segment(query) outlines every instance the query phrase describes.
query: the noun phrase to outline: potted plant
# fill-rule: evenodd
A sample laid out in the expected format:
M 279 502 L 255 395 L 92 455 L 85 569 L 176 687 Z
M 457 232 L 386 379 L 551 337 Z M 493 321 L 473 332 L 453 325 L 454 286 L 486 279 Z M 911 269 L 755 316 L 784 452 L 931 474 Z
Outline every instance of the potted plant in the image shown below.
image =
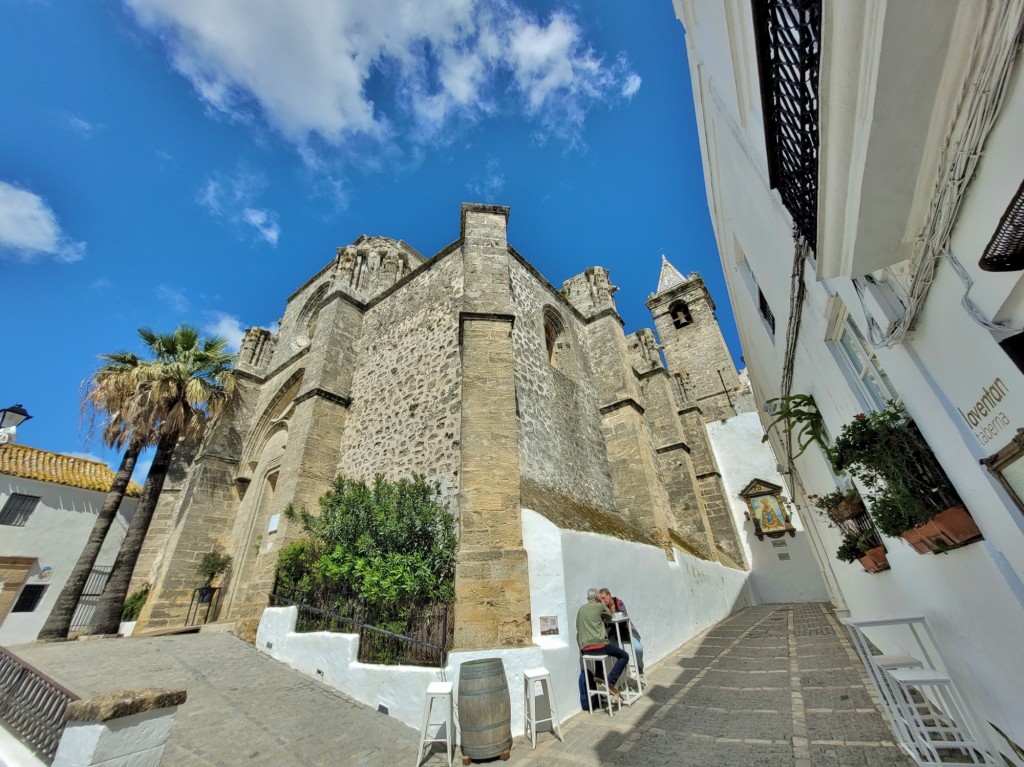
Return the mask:
M 832 522 L 839 523 L 855 517 L 866 512 L 865 506 L 858 491 L 854 486 L 846 490 L 839 489 L 824 495 L 809 494 L 808 498 L 814 506 Z
M 873 529 L 852 531 L 845 533 L 843 539 L 836 553 L 837 560 L 851 563 L 857 560 L 866 572 L 873 574 L 890 569 L 886 554 L 886 549 Z
M 922 435 L 901 404 L 890 402 L 884 410 L 855 416 L 843 429 L 828 452 L 835 471 L 850 473 L 871 490 L 870 514 L 878 530 L 889 537 L 903 536 L 919 553 L 945 550 L 981 538 L 981 533 L 962 504 L 958 494 Z
M 142 587 L 131 594 L 125 601 L 122 613 L 121 621 L 118 633 L 121 636 L 131 636 L 134 631 L 140 613 L 148 598 L 151 587 L 147 582 Z
M 205 579 L 205 584 L 199 588 L 198 601 L 201 605 L 211 601 L 214 590 L 212 584 L 214 579 L 228 570 L 232 561 L 232 556 L 212 551 L 204 554 L 195 572 Z

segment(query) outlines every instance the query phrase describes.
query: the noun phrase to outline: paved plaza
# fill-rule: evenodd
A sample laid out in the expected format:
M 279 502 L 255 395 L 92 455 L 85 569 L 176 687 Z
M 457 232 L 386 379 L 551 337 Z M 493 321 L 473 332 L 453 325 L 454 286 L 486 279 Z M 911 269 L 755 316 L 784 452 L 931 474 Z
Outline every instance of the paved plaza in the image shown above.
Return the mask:
M 705 767 L 808 767 L 910 765 L 892 742 L 892 736 L 872 699 L 863 669 L 827 604 L 766 605 L 741 610 L 648 669 L 649 694 L 611 718 L 603 713 L 577 715 L 563 726 L 564 743 L 542 732 L 536 751 L 518 740 L 507 765 L 651 767 L 689 765 Z M 112 690 L 146 686 L 185 687 L 190 697 L 179 711 L 162 764 L 186 767 L 245 764 L 281 767 L 355 765 L 414 765 L 418 733 L 261 654 L 238 639 L 223 633 L 138 640 L 105 640 L 20 646 L 15 652 L 84 697 Z M 424 762 L 432 767 L 446 763 L 440 751 Z

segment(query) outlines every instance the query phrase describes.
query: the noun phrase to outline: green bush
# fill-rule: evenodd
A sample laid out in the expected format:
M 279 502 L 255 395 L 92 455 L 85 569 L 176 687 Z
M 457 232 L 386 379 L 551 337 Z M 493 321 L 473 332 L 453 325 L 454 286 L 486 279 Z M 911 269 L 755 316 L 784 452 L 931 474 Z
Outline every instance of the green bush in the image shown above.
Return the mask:
M 232 561 L 232 556 L 225 554 L 213 551 L 205 553 L 196 569 L 196 574 L 205 579 L 205 585 L 210 586 L 214 578 L 227 571 L 230 566 Z
M 151 587 L 148 583 L 128 596 L 124 604 L 122 615 L 122 621 L 136 621 L 149 596 Z
M 308 536 L 284 548 L 279 555 L 278 583 L 289 590 L 300 592 L 342 586 L 352 589 L 366 602 L 380 606 L 454 601 L 454 573 L 456 550 L 454 520 L 439 498 L 439 489 L 420 476 L 391 483 L 378 474 L 372 485 L 342 477 L 335 478 L 331 489 L 319 500 L 320 514 L 316 517 L 303 510 L 298 514 Z

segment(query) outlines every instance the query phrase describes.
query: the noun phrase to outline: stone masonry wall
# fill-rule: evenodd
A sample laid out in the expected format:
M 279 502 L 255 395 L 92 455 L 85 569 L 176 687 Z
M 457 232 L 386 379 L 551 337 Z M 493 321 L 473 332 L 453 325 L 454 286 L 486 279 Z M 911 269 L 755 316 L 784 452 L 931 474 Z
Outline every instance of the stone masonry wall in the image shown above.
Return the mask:
M 551 288 L 541 283 L 533 273 L 515 259 L 511 259 L 511 303 L 516 318 L 513 330 L 516 388 L 520 430 L 519 452 L 523 479 L 588 505 L 606 509 L 615 507 L 601 427 L 601 420 L 585 331 L 576 316 L 561 303 Z M 545 309 L 556 312 L 563 323 L 565 338 L 573 364 L 564 366 L 567 374 L 556 369 L 548 360 L 543 316 Z
M 340 447 L 338 474 L 370 481 L 379 471 L 392 481 L 416 472 L 440 482 L 444 496 L 451 501 L 454 514 L 459 484 L 459 465 L 461 374 L 458 316 L 463 290 L 463 278 L 459 251 L 450 254 L 365 312 L 362 335 L 355 347 L 357 364 L 352 383 L 352 404 Z

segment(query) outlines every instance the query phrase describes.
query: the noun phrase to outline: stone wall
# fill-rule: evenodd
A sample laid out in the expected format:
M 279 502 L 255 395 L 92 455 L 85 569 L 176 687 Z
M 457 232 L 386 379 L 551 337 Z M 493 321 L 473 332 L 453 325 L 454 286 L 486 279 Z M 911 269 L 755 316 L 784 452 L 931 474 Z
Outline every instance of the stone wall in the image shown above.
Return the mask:
M 515 377 L 520 429 L 520 462 L 523 479 L 591 506 L 612 509 L 614 504 L 589 350 L 583 324 L 552 287 L 514 258 L 510 268 L 512 310 L 516 317 L 513 333 L 515 353 Z M 555 312 L 563 327 L 560 354 L 572 356 L 570 360 L 563 359 L 558 369 L 550 362 L 546 343 L 544 312 Z
M 371 480 L 379 471 L 392 481 L 418 472 L 439 483 L 455 514 L 459 482 L 461 385 L 458 314 L 463 292 L 462 262 L 458 250 L 421 270 L 415 277 L 368 309 L 363 320 L 363 331 L 354 349 L 357 363 L 352 382 L 352 406 L 341 442 L 337 473 L 353 478 Z

